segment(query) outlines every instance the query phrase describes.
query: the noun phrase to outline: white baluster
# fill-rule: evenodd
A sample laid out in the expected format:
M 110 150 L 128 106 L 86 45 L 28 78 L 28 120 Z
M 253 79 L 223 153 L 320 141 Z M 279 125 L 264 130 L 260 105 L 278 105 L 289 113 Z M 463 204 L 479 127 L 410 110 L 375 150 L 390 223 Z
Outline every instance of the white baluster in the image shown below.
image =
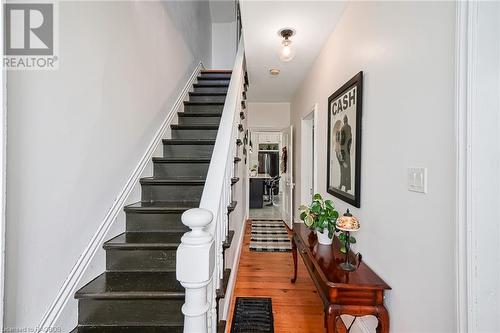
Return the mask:
M 213 214 L 208 210 L 199 208 L 195 208 L 184 212 L 181 219 L 184 225 L 188 226 L 192 230 L 183 235 L 180 245 L 177 250 L 176 265 L 176 271 L 177 279 L 185 289 L 185 303 L 181 309 L 185 317 L 184 328 L 184 333 L 203 333 L 208 332 L 207 323 L 207 313 L 210 309 L 210 305 L 207 301 L 207 286 L 211 283 L 215 262 L 215 256 L 214 241 L 212 235 L 203 229 L 212 222 Z

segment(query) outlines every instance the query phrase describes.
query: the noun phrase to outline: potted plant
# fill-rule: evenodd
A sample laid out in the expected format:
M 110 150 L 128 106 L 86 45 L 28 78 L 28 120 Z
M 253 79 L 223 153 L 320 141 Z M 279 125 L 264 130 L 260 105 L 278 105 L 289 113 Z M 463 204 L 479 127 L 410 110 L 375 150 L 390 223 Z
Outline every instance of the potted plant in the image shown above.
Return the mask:
M 323 200 L 322 196 L 318 193 L 313 196 L 313 201 L 309 206 L 301 205 L 299 208 L 300 218 L 308 228 L 317 231 L 318 241 L 320 244 L 331 245 L 332 243 L 334 233 L 338 231 L 336 225 L 336 221 L 340 214 L 335 209 L 332 200 Z

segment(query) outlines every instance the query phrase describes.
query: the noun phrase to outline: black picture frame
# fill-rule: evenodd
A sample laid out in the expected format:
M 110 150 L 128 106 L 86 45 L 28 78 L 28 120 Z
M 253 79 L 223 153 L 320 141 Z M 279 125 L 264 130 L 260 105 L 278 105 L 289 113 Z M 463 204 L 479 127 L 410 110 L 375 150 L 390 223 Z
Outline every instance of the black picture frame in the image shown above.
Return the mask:
M 356 207 L 360 208 L 361 188 L 361 150 L 362 128 L 362 107 L 363 85 L 363 72 L 361 71 L 333 93 L 328 99 L 328 139 L 327 162 L 327 192 L 332 195 Z M 352 119 L 355 115 L 355 122 L 349 124 L 349 117 Z M 354 106 L 352 103 L 354 94 Z M 354 154 L 351 153 L 354 146 Z M 354 145 L 352 142 L 354 138 Z M 332 156 L 333 151 L 335 155 Z

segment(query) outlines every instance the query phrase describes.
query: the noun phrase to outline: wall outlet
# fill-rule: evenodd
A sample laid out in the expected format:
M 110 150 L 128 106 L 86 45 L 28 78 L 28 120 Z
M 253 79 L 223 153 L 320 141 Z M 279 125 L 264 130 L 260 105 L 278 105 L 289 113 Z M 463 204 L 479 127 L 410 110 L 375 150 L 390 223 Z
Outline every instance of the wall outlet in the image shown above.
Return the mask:
M 408 168 L 408 190 L 410 191 L 422 193 L 427 193 L 427 168 Z

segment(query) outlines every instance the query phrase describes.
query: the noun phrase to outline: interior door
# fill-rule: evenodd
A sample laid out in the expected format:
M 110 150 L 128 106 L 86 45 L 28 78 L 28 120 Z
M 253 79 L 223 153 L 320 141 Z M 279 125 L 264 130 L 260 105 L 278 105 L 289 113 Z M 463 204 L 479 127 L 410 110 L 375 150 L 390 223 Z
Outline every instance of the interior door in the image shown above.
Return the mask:
M 287 155 L 286 162 L 286 172 L 281 175 L 284 180 L 284 183 L 282 213 L 283 219 L 290 229 L 293 227 L 293 218 L 294 214 L 293 207 L 293 193 L 295 184 L 293 177 L 293 126 L 291 126 L 282 130 L 282 149 L 286 148 Z

